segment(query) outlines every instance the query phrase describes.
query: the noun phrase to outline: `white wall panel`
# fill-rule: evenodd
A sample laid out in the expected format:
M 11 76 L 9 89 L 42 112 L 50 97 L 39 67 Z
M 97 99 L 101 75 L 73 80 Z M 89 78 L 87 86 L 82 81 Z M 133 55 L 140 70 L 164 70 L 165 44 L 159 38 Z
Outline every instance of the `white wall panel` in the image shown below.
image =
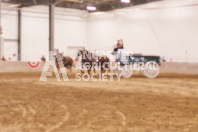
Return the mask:
M 85 18 L 81 18 L 76 16 L 70 17 L 63 16 L 57 15 L 56 14 L 55 25 L 55 48 L 58 49 L 66 55 L 67 55 L 68 49 L 68 47 L 72 46 L 81 47 L 86 47 L 87 45 L 87 22 Z
M 4 53 L 4 57 L 7 59 L 5 60 L 16 61 L 18 60 L 17 56 L 18 50 L 17 52 L 18 47 L 18 43 L 15 41 L 4 41 L 5 44 L 4 45 L 3 49 L 5 52 Z
M 48 41 L 49 31 L 48 20 L 48 16 L 47 14 L 35 13 L 26 12 L 22 12 L 22 60 L 38 60 L 40 59 L 42 55 L 47 55 L 48 51 L 48 45 L 49 39 Z
M 23 60 L 35 59 L 38 60 L 40 59 L 42 55 L 43 55 L 47 56 L 49 47 L 49 26 L 48 13 L 45 12 L 41 13 L 36 12 L 24 11 L 22 14 L 22 46 Z M 70 46 L 83 46 L 87 45 L 87 24 L 86 19 L 76 16 L 67 16 L 56 14 L 55 17 L 55 33 L 54 35 L 55 39 L 54 43 L 55 49 L 59 49 L 60 52 L 64 52 L 65 55 L 67 55 L 67 47 Z M 55 8 L 55 10 L 60 10 L 59 8 Z M 49 11 L 45 9 L 44 11 Z
M 3 33 L 2 38 L 3 36 L 2 51 L 3 54 L 1 55 L 3 56 L 7 59 L 6 60 L 10 59 L 11 60 L 15 60 L 13 61 L 17 60 L 17 47 L 18 49 L 17 42 L 18 34 L 17 29 L 18 31 L 17 24 L 18 24 L 17 17 L 17 11 L 15 10 L 2 10 L 2 14 L 1 16 Z M 15 56 L 12 55 L 16 54 L 15 55 Z
M 166 0 L 165 1 L 155 2 L 152 3 L 134 7 L 101 14 L 102 15 L 91 15 L 87 18 L 85 17 L 87 12 L 68 9 L 56 8 L 55 23 L 55 48 L 57 48 L 66 55 L 68 51 L 68 47 L 86 47 L 92 50 L 112 50 L 117 40 L 122 38 L 124 41 L 125 49 L 138 53 L 157 55 L 165 56 L 167 58 L 173 58 L 173 60 L 185 60 L 187 55 L 189 60 L 193 61 L 198 59 L 198 0 Z M 22 10 L 22 60 L 33 59 L 40 59 L 41 56 L 48 54 L 48 37 L 49 33 L 48 20 L 48 7 L 29 7 Z M 3 10 L 2 14 L 3 37 L 7 39 L 17 40 L 17 11 L 11 10 Z M 5 40 L 3 44 L 11 43 Z
M 3 37 L 6 39 L 17 39 L 18 35 L 17 32 L 18 34 L 17 29 L 18 29 L 17 26 L 18 21 L 17 20 L 17 11 L 15 10 L 2 10 L 1 21 L 2 21 L 1 25 L 2 24 L 3 33 Z
M 139 6 L 138 9 L 132 8 L 125 9 L 117 11 L 106 13 L 99 15 L 91 15 L 88 19 L 88 47 L 93 50 L 97 50 L 98 49 L 103 50 L 107 50 L 112 49 L 112 45 L 115 45 L 117 39 L 123 38 L 125 47 L 125 49 L 130 50 L 134 52 L 139 53 L 164 56 L 169 59 L 169 58 L 173 58 L 174 61 L 179 60 L 184 61 L 186 58 L 186 50 L 188 54 L 188 59 L 192 61 L 198 60 L 198 6 L 194 5 L 195 6 L 189 6 L 175 7 L 155 9 L 142 9 Z M 171 3 L 169 0 L 169 6 Z M 143 6 L 146 7 L 146 5 Z

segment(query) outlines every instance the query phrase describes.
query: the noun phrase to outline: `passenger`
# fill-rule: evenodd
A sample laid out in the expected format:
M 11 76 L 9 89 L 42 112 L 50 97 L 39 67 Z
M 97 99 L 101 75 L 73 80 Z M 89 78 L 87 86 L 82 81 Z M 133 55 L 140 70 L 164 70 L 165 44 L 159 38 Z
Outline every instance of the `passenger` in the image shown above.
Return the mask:
M 120 39 L 120 42 L 118 46 L 118 49 L 124 49 L 123 39 Z
M 117 54 L 119 48 L 120 49 L 124 49 L 124 47 L 123 40 L 121 39 L 117 41 L 117 44 L 114 49 L 112 54 L 115 55 Z

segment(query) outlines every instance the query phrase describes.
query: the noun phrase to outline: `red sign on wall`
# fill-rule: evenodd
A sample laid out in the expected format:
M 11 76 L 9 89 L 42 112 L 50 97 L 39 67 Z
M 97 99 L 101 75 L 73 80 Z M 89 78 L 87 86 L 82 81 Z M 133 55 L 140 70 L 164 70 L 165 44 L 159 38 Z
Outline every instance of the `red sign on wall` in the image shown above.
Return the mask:
M 32 61 L 33 62 L 29 61 L 27 63 L 29 67 L 29 68 L 33 69 L 37 69 L 40 65 L 40 61 L 36 62 Z

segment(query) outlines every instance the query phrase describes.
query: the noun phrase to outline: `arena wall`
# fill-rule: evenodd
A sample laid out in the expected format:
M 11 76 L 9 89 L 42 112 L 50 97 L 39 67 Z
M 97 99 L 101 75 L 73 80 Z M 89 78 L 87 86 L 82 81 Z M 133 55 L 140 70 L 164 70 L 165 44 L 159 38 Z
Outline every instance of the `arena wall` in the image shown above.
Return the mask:
M 0 61 L 0 72 L 37 72 L 42 71 L 43 64 L 41 63 L 39 67 L 38 68 L 34 70 L 29 67 L 27 63 L 28 62 L 23 61 L 25 62 L 19 62 L 15 61 L 5 62 Z
M 93 50 L 112 50 L 114 44 L 115 46 L 118 39 L 124 39 L 124 48 L 135 53 L 140 53 L 152 55 L 156 55 L 165 56 L 167 60 L 171 59 L 175 61 L 181 62 L 185 62 L 186 58 L 191 62 L 198 62 L 198 38 L 198 16 L 198 11 L 197 0 L 173 0 L 169 1 L 165 1 L 155 2 L 147 4 L 124 9 L 118 10 L 112 12 L 100 13 L 94 13 L 88 17 L 88 47 Z M 174 4 L 171 3 L 174 2 Z
M 113 47 L 117 42 L 117 40 L 122 38 L 124 41 L 124 48 L 135 53 L 141 53 L 151 55 L 157 55 L 164 56 L 168 60 L 178 61 L 183 62 L 187 60 L 190 62 L 198 62 L 198 29 L 197 31 L 198 23 L 198 11 L 197 0 L 186 1 L 188 0 L 170 0 L 164 1 L 156 2 L 113 11 L 104 13 L 99 12 L 88 14 L 84 11 L 59 8 L 55 8 L 55 48 L 57 48 L 66 55 L 68 54 L 68 46 L 79 47 L 85 47 L 91 50 L 104 50 L 112 51 Z M 22 61 L 33 60 L 40 60 L 41 56 L 48 54 L 48 40 L 49 42 L 48 33 L 48 6 L 33 6 L 33 7 L 22 8 Z M 4 42 L 4 51 L 6 58 L 12 57 L 12 60 L 17 60 L 17 55 L 13 58 L 13 53 L 17 54 L 17 10 L 8 10 L 2 9 L 2 22 Z M 175 3 L 172 5 L 172 1 Z M 162 8 L 164 7 L 170 7 L 168 8 Z
M 198 74 L 198 63 L 183 63 L 169 62 L 165 62 L 167 63 L 162 63 L 161 66 L 161 71 L 159 72 L 164 73 L 171 73 L 186 74 Z
M 47 6 L 32 6 L 34 7 L 29 7 L 21 9 L 22 15 L 22 55 L 21 57 L 23 61 L 34 60 L 39 60 L 43 54 L 46 58 L 48 54 L 49 44 L 49 11 Z M 56 7 L 55 10 L 55 43 L 55 49 L 59 49 L 60 52 L 64 52 L 65 56 L 67 53 L 68 47 L 72 46 L 79 47 L 87 47 L 87 23 L 86 18 L 81 17 L 82 14 L 86 14 L 86 11 L 77 10 L 73 9 L 67 9 Z M 4 55 L 6 59 L 11 58 L 12 62 L 13 61 L 17 60 L 18 40 L 18 30 L 17 26 L 18 21 L 17 19 L 18 17 L 17 10 L 13 9 L 2 9 L 2 25 L 3 29 L 4 47 L 3 52 L 4 50 Z M 14 58 L 13 54 L 17 54 Z M 7 6 L 3 7 L 6 8 Z
M 11 55 L 12 57 L 12 60 L 17 60 L 17 58 L 15 57 L 13 57 L 13 54 L 16 54 L 17 57 L 18 42 L 17 40 L 18 38 L 18 34 L 17 29 L 18 31 L 17 24 L 17 11 L 15 10 L 2 10 L 2 14 L 1 17 L 3 33 L 2 38 L 4 38 L 2 42 L 3 42 L 2 48 L 3 46 L 1 53 L 2 51 L 2 56 L 3 56 L 8 59 Z
M 170 63 L 166 62 L 167 63 L 162 63 L 160 72 L 163 73 L 170 73 L 187 74 L 198 74 L 198 63 L 178 63 L 174 62 Z M 38 68 L 33 70 L 34 69 L 32 69 L 28 66 L 27 62 L 0 62 L 0 72 L 41 72 L 43 68 L 43 64 L 42 62 Z
M 39 13 L 35 12 L 35 7 L 32 7 L 32 9 L 28 8 L 27 12 L 25 8 L 22 13 L 22 30 L 23 28 L 22 33 L 23 60 L 36 60 L 34 59 L 40 60 L 41 56 L 44 55 L 47 57 L 48 53 L 49 45 L 49 22 L 48 7 L 42 7 L 41 10 L 43 9 L 47 12 L 42 13 L 38 12 Z M 55 20 L 54 31 L 55 29 L 54 38 L 54 44 L 55 49 L 59 49 L 60 52 L 64 52 L 65 55 L 67 55 L 67 50 L 69 46 L 74 46 L 79 47 L 77 46 L 85 47 L 87 44 L 87 25 L 86 18 L 79 17 L 81 16 L 82 11 L 77 12 L 75 16 L 70 16 L 69 14 L 65 15 L 63 13 L 67 11 L 60 11 L 61 8 L 56 7 L 55 10 Z M 72 10 L 73 12 L 77 10 Z M 61 12 L 62 14 L 59 13 Z

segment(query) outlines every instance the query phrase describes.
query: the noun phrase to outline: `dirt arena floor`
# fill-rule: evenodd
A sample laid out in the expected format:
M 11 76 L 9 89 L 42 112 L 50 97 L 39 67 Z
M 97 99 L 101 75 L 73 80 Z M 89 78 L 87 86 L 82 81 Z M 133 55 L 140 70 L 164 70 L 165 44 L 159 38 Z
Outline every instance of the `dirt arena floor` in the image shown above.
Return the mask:
M 0 73 L 0 132 L 198 132 L 198 75 L 189 75 L 161 74 L 158 78 L 152 79 L 145 78 L 135 74 L 132 78 L 128 79 L 121 78 L 121 81 L 95 82 L 91 81 L 87 82 L 76 82 L 74 79 L 74 75 L 69 78 L 70 82 L 57 82 L 55 76 L 48 78 L 48 82 L 39 82 L 40 73 Z

